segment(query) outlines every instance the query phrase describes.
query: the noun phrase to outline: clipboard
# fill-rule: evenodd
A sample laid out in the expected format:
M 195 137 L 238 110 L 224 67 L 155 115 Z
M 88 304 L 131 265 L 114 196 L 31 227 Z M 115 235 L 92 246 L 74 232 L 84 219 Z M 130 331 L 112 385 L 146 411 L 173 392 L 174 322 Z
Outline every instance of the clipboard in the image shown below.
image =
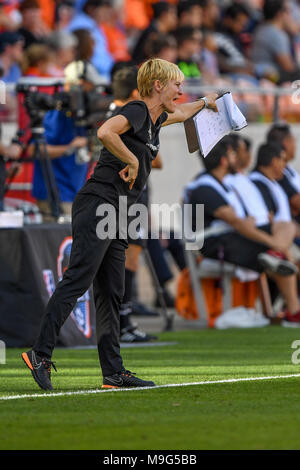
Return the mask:
M 233 130 L 239 130 L 246 126 L 247 126 L 247 121 L 233 100 L 231 93 L 228 91 L 219 96 L 216 100 L 217 106 L 219 99 L 219 109 L 218 113 L 208 109 L 204 108 L 188 119 L 184 123 L 187 142 L 189 152 L 193 153 L 199 149 L 204 158 L 217 143 L 225 135 L 229 133 Z

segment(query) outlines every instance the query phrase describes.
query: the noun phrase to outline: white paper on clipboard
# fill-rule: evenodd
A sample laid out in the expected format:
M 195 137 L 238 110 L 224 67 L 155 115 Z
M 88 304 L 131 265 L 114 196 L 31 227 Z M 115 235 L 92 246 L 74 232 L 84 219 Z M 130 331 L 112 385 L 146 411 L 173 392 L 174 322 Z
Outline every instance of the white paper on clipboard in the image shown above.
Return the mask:
M 222 138 L 233 130 L 239 130 L 247 126 L 247 121 L 233 100 L 231 93 L 226 93 L 215 101 L 218 107 L 218 112 L 215 112 L 209 109 L 203 109 L 196 115 L 193 118 L 198 140 L 200 151 L 205 158 L 212 149 Z

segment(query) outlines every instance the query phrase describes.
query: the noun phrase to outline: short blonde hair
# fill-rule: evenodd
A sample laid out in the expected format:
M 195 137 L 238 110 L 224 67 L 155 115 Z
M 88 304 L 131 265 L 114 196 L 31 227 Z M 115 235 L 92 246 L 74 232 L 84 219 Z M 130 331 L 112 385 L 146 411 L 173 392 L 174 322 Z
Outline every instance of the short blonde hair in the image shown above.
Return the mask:
M 171 80 L 177 80 L 181 82 L 183 81 L 184 75 L 176 64 L 167 61 L 162 59 L 157 58 L 153 58 L 148 60 L 142 64 L 138 72 L 137 80 L 139 93 L 142 98 L 151 96 L 153 91 L 154 83 L 157 79 L 164 86 Z

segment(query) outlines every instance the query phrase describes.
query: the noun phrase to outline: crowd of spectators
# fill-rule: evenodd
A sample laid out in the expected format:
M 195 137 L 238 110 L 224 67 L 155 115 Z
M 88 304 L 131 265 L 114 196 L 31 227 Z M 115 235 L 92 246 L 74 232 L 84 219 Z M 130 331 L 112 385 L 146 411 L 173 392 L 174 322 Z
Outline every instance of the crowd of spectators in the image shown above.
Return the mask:
M 250 87 L 273 87 L 300 79 L 299 61 L 300 39 L 300 4 L 298 0 L 237 0 L 233 1 L 209 0 L 97 0 L 0 0 L 0 64 L 3 82 L 14 83 L 23 75 L 62 76 L 64 67 L 75 58 L 79 47 L 89 49 L 88 56 L 105 83 L 110 81 L 111 70 L 115 62 L 130 62 L 138 65 L 147 58 L 155 56 L 177 63 L 188 81 L 193 80 L 202 85 Z M 243 110 L 250 115 L 254 108 L 256 118 L 271 104 L 256 96 L 244 94 L 239 96 L 239 101 L 246 104 Z M 284 103 L 285 109 L 292 104 L 289 96 Z M 78 30 L 82 32 L 80 37 L 74 33 Z

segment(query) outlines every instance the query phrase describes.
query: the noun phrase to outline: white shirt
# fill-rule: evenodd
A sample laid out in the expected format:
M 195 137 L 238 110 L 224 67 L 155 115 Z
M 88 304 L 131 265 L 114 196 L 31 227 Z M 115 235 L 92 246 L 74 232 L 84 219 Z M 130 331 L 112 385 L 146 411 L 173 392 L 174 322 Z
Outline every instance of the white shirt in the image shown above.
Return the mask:
M 260 181 L 264 183 L 268 188 L 275 203 L 277 207 L 277 210 L 274 216 L 274 222 L 289 222 L 292 220 L 291 215 L 288 197 L 282 188 L 277 181 L 268 178 L 260 172 L 255 171 L 250 174 L 250 179 L 253 181 Z
M 286 167 L 284 170 L 284 174 L 288 179 L 291 184 L 299 194 L 300 192 L 300 174 L 293 168 L 289 165 L 286 165 Z
M 235 174 L 229 174 L 225 177 L 224 181 L 226 185 L 232 187 L 237 193 L 240 197 L 243 203 L 247 210 L 249 216 L 254 217 L 256 222 L 256 226 L 261 226 L 269 224 L 269 211 L 266 205 L 262 195 L 256 185 L 252 182 L 250 178 L 242 173 L 237 173 Z

